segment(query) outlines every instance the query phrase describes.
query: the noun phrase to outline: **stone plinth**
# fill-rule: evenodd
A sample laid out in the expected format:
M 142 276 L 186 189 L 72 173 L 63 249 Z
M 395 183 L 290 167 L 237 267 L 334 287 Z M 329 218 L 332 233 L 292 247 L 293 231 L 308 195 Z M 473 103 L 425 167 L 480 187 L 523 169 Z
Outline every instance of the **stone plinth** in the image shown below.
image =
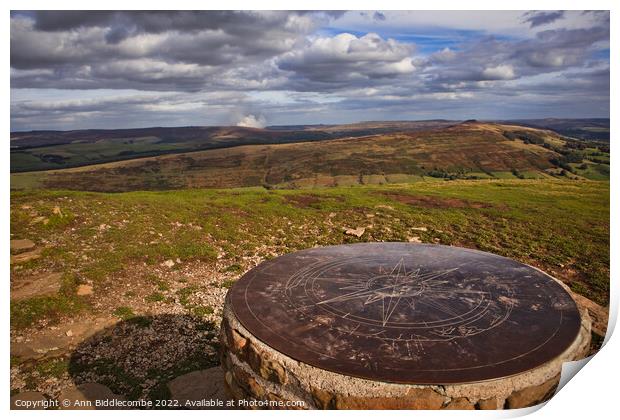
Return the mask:
M 221 358 L 227 392 L 234 399 L 259 402 L 252 407 L 327 409 L 485 409 L 520 408 L 537 404 L 549 398 L 558 384 L 562 363 L 584 357 L 589 349 L 591 322 L 586 312 L 580 314 L 570 296 L 558 282 L 538 270 L 502 257 L 459 248 L 406 244 L 361 244 L 308 250 L 271 260 L 248 273 L 231 288 L 225 304 L 221 333 Z

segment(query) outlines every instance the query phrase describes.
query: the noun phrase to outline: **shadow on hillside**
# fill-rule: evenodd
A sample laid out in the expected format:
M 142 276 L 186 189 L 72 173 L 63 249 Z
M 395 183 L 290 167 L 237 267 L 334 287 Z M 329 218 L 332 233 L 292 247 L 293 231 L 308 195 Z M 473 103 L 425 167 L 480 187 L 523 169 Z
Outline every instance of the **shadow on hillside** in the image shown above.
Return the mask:
M 219 363 L 217 358 L 218 342 L 215 332 L 215 325 L 200 318 L 188 315 L 165 314 L 153 316 L 140 316 L 125 320 L 98 332 L 81 343 L 71 355 L 68 370 L 75 384 L 96 383 L 105 385 L 114 393 L 122 396 L 127 400 L 150 399 L 167 399 L 171 396 L 166 384 L 172 379 L 188 372 L 209 368 Z M 84 395 L 90 400 L 98 398 L 94 395 Z

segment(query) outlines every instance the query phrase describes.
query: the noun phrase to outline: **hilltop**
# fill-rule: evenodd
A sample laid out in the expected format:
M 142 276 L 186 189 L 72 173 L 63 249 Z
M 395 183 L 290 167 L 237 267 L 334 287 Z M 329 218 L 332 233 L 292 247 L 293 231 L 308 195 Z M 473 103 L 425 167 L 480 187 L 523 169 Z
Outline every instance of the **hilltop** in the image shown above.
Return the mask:
M 376 122 L 341 125 L 293 126 L 269 127 L 265 129 L 231 126 L 185 127 L 160 127 L 125 129 L 97 129 L 87 130 L 11 132 L 11 172 L 33 171 L 73 167 L 166 154 L 224 148 L 245 145 L 276 144 L 298 142 L 308 142 L 404 131 L 417 131 L 425 129 L 445 127 L 457 122 L 433 121 L 397 122 Z
M 596 147 L 568 141 L 553 131 L 513 125 L 469 121 L 461 123 L 434 121 L 422 123 L 379 123 L 297 131 L 283 130 L 237 129 L 229 133 L 221 128 L 212 131 L 214 142 L 248 133 L 257 133 L 253 138 L 267 139 L 267 134 L 275 135 L 268 140 L 279 144 L 250 144 L 187 152 L 172 152 L 155 156 L 122 160 L 67 169 L 12 174 L 11 188 L 47 188 L 102 191 L 158 190 L 192 188 L 221 188 L 259 186 L 270 188 L 289 188 L 406 182 L 416 181 L 425 177 L 451 179 L 535 178 L 566 177 L 573 178 L 608 179 L 610 155 Z M 350 134 L 333 139 L 293 141 L 286 133 L 320 133 L 320 137 Z M 394 130 L 388 133 L 359 135 L 372 130 Z M 99 148 L 100 142 L 86 143 Z

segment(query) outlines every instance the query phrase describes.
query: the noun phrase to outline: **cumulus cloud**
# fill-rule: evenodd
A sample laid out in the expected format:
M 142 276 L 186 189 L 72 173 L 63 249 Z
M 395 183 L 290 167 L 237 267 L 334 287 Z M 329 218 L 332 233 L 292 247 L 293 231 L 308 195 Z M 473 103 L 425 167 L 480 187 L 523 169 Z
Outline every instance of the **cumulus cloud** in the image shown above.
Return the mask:
M 411 73 L 415 70 L 412 58 L 415 47 L 410 44 L 401 43 L 392 39 L 385 40 L 376 33 L 369 33 L 360 37 L 347 33 L 342 33 L 332 37 L 318 37 L 302 47 L 289 52 L 279 57 L 276 62 L 279 69 L 295 73 L 294 78 L 303 79 L 312 82 L 331 84 L 338 86 L 349 86 L 357 82 L 385 78 L 392 78 Z
M 432 54 L 430 58 L 430 61 L 439 62 L 448 62 L 454 60 L 457 56 L 456 52 L 451 49 L 448 47 L 445 48 Z
M 588 55 L 598 43 L 609 43 L 609 27 L 600 26 L 590 28 L 569 30 L 565 29 L 548 30 L 537 33 L 536 38 L 532 40 L 525 41 L 517 45 L 515 53 L 533 67 L 563 67 L 584 64 L 587 59 Z
M 259 128 L 264 128 L 266 125 L 266 119 L 264 116 L 260 115 L 257 116 L 253 114 L 248 114 L 243 117 L 238 121 L 236 125 L 240 127 Z
M 497 65 L 499 66 L 489 67 L 485 68 L 482 72 L 482 76 L 484 80 L 509 80 L 515 78 L 514 68 L 510 65 Z
M 208 87 L 210 80 L 206 76 L 215 72 L 220 76 L 239 68 L 255 65 L 292 49 L 299 43 L 326 18 L 323 14 L 284 12 L 101 12 L 94 11 L 75 12 L 53 11 L 15 14 L 11 17 L 11 68 L 23 70 L 44 68 L 53 71 L 48 77 L 35 79 L 23 77 L 16 79 L 16 83 L 24 87 L 31 83 L 41 86 L 64 88 L 135 88 L 134 69 L 156 64 L 151 69 L 152 76 L 143 75 L 138 82 L 138 88 L 156 90 L 194 90 Z M 114 71 L 114 77 L 107 77 L 109 69 L 120 67 L 113 62 L 124 62 L 125 72 Z M 202 86 L 197 86 L 197 78 L 202 78 Z M 84 69 L 89 69 L 89 74 L 83 74 Z
M 468 117 L 479 111 L 478 119 L 497 112 L 497 98 L 509 98 L 513 106 L 505 105 L 505 112 L 536 113 L 553 99 L 553 108 L 578 115 L 578 110 L 609 112 L 609 12 L 491 12 L 485 13 L 437 12 L 411 13 L 375 12 L 291 12 L 213 11 L 203 12 L 29 11 L 11 13 L 11 120 L 14 129 L 92 127 L 238 123 L 247 125 L 284 124 L 390 118 L 458 117 L 461 108 Z M 237 121 L 239 109 L 250 111 Z

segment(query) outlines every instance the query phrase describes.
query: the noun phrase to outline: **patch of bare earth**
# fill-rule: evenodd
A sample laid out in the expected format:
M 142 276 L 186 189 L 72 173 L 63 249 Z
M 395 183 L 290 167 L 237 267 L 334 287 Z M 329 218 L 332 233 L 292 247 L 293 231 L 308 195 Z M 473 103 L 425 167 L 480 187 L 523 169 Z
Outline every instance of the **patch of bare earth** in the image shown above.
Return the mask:
M 400 193 L 383 193 L 383 195 L 393 200 L 401 203 L 420 207 L 431 208 L 473 208 L 477 209 L 494 207 L 492 204 L 467 200 L 458 198 L 451 198 L 427 196 L 417 196 Z
M 298 208 L 306 208 L 311 207 L 320 203 L 322 201 L 319 197 L 312 195 L 292 195 L 290 196 L 286 196 L 286 201 L 292 205 Z

